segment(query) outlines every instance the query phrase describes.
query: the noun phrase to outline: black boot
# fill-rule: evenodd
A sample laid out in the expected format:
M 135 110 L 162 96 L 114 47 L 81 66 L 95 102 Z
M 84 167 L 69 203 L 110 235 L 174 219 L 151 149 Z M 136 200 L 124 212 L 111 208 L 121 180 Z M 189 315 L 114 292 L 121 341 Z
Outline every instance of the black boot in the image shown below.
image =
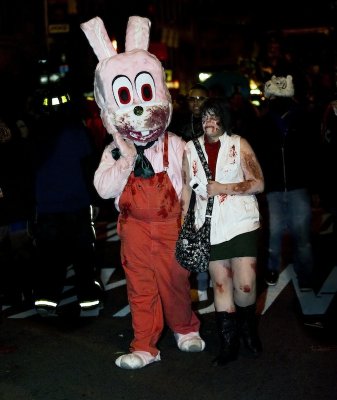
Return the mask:
M 246 348 L 254 357 L 258 357 L 262 351 L 262 345 L 258 335 L 257 323 L 256 308 L 256 303 L 246 307 L 242 307 L 236 306 L 238 316 L 239 324 L 239 329 L 240 335 Z
M 240 342 L 238 332 L 237 315 L 236 313 L 220 312 L 215 312 L 216 318 L 217 328 L 220 339 L 220 350 L 219 354 L 213 362 L 213 365 L 217 366 L 221 365 L 221 366 L 225 365 L 229 362 L 236 360 L 238 355 Z

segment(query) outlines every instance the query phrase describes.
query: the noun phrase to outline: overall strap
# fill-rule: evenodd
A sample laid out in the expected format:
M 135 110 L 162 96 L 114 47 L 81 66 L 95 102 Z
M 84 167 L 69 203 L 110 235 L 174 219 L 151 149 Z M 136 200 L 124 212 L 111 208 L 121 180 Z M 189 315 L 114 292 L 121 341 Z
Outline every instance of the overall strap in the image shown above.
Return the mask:
M 168 153 L 168 132 L 166 131 L 164 135 L 164 148 L 163 161 L 164 171 L 166 172 L 168 168 L 169 164 Z

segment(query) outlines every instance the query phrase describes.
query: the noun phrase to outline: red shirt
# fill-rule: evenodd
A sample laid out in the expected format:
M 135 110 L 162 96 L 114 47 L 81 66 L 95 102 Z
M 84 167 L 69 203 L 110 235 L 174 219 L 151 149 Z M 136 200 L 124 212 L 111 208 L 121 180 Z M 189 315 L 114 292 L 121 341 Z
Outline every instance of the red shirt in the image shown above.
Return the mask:
M 216 165 L 218 154 L 220 147 L 220 139 L 216 142 L 211 142 L 213 143 L 208 142 L 207 138 L 205 136 L 205 146 L 206 152 L 208 156 L 208 163 L 210 171 L 212 175 L 213 179 L 215 179 L 215 175 Z

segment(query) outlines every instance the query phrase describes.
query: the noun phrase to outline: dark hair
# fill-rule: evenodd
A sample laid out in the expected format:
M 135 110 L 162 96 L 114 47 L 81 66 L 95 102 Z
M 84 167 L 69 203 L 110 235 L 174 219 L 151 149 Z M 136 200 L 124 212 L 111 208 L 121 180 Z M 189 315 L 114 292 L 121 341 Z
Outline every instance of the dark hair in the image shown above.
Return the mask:
M 197 83 L 193 85 L 189 90 L 189 92 L 192 90 L 200 90 L 204 91 L 207 95 L 207 96 L 209 95 L 209 91 L 208 88 L 200 83 Z
M 226 132 L 230 137 L 231 133 L 231 118 L 229 106 L 227 100 L 223 98 L 216 97 L 212 97 L 205 100 L 200 109 L 200 112 L 202 117 L 207 113 L 211 113 L 218 117 L 219 117 L 221 126 Z

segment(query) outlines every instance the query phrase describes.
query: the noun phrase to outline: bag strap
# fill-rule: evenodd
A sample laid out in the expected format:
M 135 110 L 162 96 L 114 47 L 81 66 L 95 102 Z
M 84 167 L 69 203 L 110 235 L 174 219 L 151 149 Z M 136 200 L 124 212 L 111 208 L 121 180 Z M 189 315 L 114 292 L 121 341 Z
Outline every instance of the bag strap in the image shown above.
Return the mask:
M 193 139 L 193 142 L 196 149 L 198 153 L 198 155 L 205 171 L 207 179 L 210 180 L 212 180 L 212 175 L 209 169 L 209 167 L 205 157 L 205 155 L 201 147 L 200 143 L 198 139 Z
M 208 163 L 207 163 L 205 155 L 201 147 L 200 143 L 198 139 L 193 139 L 193 143 L 198 153 L 198 155 L 205 171 L 206 176 L 208 180 L 212 180 L 212 175 L 209 169 Z M 212 216 L 212 212 L 214 200 L 214 196 L 208 198 L 206 212 L 206 220 L 211 218 Z

